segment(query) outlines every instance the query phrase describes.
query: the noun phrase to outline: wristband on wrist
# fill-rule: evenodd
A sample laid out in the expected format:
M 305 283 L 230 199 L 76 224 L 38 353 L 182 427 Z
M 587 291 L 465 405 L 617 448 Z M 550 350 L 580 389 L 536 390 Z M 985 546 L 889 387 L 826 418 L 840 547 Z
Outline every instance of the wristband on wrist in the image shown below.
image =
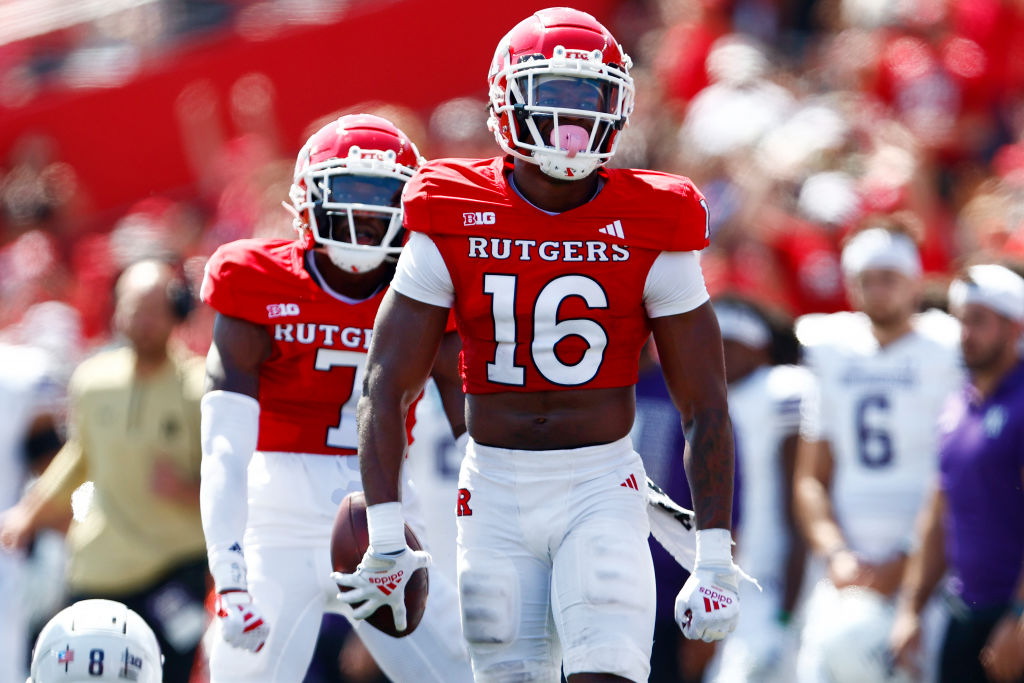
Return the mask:
M 397 502 L 391 502 L 366 506 L 369 546 L 377 553 L 387 553 L 399 551 L 406 547 L 405 535 L 404 531 L 405 526 L 401 503 Z
M 1011 614 L 1015 616 L 1018 619 L 1024 617 L 1024 600 L 1018 600 L 1011 603 L 1009 610 Z
M 215 592 L 220 593 L 228 591 L 247 591 L 247 567 L 243 556 L 239 553 L 230 551 L 220 556 L 211 556 L 209 564 L 211 575 L 214 581 Z
M 696 530 L 696 548 L 695 567 L 702 564 L 719 565 L 732 565 L 732 543 L 731 530 L 716 528 Z

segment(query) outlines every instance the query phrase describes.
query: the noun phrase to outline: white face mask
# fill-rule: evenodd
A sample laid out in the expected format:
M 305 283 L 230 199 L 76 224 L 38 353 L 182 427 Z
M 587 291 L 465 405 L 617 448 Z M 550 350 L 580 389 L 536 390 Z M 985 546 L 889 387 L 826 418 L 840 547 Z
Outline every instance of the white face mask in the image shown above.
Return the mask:
M 359 274 L 369 272 L 380 266 L 389 254 L 379 249 L 355 246 L 349 246 L 332 243 L 325 245 L 327 256 L 336 267 L 347 272 Z

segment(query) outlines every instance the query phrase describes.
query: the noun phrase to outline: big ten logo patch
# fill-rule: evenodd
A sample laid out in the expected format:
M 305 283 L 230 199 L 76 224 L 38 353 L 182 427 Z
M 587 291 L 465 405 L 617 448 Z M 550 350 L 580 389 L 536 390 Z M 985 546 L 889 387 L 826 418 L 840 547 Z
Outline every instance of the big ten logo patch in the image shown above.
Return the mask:
M 300 314 L 300 309 L 297 303 L 282 303 L 278 304 L 270 304 L 266 306 L 268 318 L 273 318 L 289 316 L 296 316 Z
M 493 225 L 496 221 L 495 212 L 463 212 L 464 226 L 481 225 Z
M 469 505 L 471 494 L 469 490 L 465 488 L 459 488 L 458 493 L 457 506 L 456 515 L 460 517 L 463 516 L 471 516 L 473 513 Z

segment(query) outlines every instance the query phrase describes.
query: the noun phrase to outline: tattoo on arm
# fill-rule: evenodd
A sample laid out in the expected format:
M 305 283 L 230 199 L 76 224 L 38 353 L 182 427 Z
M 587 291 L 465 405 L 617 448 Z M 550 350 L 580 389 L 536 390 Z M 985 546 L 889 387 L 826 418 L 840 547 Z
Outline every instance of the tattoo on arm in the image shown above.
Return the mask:
M 716 409 L 704 411 L 683 424 L 687 442 L 684 464 L 691 491 L 698 529 L 721 528 L 730 529 L 733 498 L 734 464 L 734 446 L 731 422 L 727 410 Z

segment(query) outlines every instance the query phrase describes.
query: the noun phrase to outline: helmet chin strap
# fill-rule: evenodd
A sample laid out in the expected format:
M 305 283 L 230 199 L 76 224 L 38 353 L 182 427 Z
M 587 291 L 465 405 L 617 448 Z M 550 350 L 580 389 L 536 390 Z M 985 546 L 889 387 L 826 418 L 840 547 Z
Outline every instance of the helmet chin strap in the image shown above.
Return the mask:
M 325 249 L 329 258 L 334 265 L 345 272 L 359 274 L 368 272 L 380 266 L 388 255 L 384 252 L 355 250 L 332 244 L 327 244 Z
M 532 159 L 537 163 L 543 173 L 553 178 L 561 180 L 575 181 L 586 178 L 600 166 L 599 160 L 588 157 L 578 157 L 570 159 L 564 150 L 535 150 L 532 155 Z

